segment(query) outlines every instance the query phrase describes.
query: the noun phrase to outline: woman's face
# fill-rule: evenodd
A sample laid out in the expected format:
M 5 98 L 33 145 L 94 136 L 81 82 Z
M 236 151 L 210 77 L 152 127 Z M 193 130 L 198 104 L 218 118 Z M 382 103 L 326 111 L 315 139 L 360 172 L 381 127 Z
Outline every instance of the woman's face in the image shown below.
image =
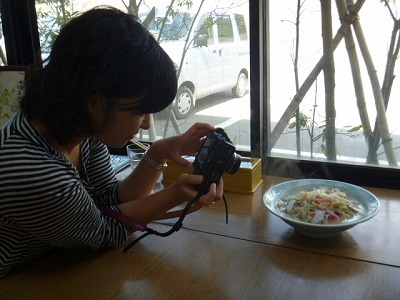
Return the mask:
M 98 130 L 95 136 L 97 139 L 109 147 L 118 148 L 122 147 L 138 133 L 139 129 L 150 129 L 150 114 L 139 114 L 136 108 L 142 99 L 138 98 L 123 98 L 118 100 L 112 109 L 111 116 L 106 123 L 106 116 L 111 112 L 106 112 L 106 106 L 100 99 L 94 103 L 89 104 L 92 117 Z

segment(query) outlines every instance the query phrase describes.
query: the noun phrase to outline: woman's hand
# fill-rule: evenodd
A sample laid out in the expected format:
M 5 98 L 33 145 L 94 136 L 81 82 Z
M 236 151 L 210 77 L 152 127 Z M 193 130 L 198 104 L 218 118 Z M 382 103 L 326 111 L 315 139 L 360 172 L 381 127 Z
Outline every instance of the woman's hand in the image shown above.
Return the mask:
M 122 213 L 135 219 L 147 224 L 171 209 L 185 202 L 187 202 L 195 198 L 198 193 L 196 186 L 203 183 L 203 176 L 199 175 L 180 174 L 174 183 L 159 191 L 146 196 L 119 204 L 119 208 Z M 222 199 L 223 195 L 223 182 L 222 178 L 217 185 L 215 183 L 211 185 L 208 192 L 200 197 L 196 202 L 198 205 L 207 206 L 216 201 Z
M 177 193 L 177 197 L 185 198 L 185 201 L 189 201 L 194 198 L 195 198 L 198 193 L 196 186 L 202 184 L 204 179 L 202 175 L 196 175 L 180 174 L 177 179 L 173 185 Z M 222 177 L 218 183 L 219 184 L 214 183 L 210 185 L 208 192 L 200 197 L 197 202 L 203 206 L 207 206 L 216 201 L 222 199 L 223 195 L 223 182 Z
M 171 137 L 156 141 L 149 150 L 149 155 L 156 160 L 161 161 L 168 159 L 173 161 L 177 164 L 183 167 L 191 167 L 191 163 L 182 157 L 184 155 L 193 155 L 197 153 L 201 145 L 204 138 L 210 131 L 215 130 L 215 127 L 209 124 L 205 123 L 195 123 L 189 130 L 184 133 L 180 135 Z

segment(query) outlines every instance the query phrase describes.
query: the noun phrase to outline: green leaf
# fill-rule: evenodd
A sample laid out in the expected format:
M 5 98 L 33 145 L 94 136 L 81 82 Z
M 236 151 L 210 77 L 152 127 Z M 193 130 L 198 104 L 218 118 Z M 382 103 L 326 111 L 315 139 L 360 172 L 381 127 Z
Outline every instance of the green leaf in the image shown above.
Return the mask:
M 358 126 L 351 127 L 351 128 L 346 131 L 350 133 L 355 132 L 360 130 L 364 127 L 362 125 L 358 125 Z
M 327 150 L 326 146 L 322 144 L 321 146 L 321 150 L 322 152 L 325 156 L 326 158 L 327 156 Z
M 312 139 L 314 142 L 319 140 L 320 139 L 324 137 L 324 133 L 322 133 L 316 136 Z

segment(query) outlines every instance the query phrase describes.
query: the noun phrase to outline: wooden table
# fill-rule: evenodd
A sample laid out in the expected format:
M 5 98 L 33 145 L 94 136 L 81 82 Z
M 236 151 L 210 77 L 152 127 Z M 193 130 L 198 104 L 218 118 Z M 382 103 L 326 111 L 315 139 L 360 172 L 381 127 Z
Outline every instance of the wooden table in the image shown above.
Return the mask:
M 123 246 L 114 249 L 95 252 L 88 250 L 56 250 L 43 257 L 22 266 L 0 282 L 0 299 L 297 299 L 400 299 L 400 191 L 366 188 L 377 196 L 381 203 L 380 211 L 373 219 L 352 228 L 336 237 L 327 239 L 315 239 L 302 236 L 281 220 L 267 211 L 262 202 L 262 195 L 270 186 L 288 179 L 264 177 L 263 185 L 252 195 L 226 193 L 229 209 L 229 223 L 225 224 L 224 205 L 219 202 L 187 216 L 181 230 L 166 238 L 151 236 L 145 238 L 126 253 L 122 253 Z M 167 231 L 173 219 L 150 224 L 152 228 L 162 231 Z M 141 234 L 133 234 L 132 239 Z

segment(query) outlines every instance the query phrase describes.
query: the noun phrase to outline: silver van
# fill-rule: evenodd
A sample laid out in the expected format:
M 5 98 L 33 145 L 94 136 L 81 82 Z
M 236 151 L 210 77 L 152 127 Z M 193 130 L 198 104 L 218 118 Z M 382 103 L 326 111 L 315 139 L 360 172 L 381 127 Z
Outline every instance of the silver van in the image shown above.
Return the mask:
M 178 92 L 173 104 L 173 110 L 177 119 L 183 119 L 189 116 L 193 110 L 197 100 L 215 93 L 231 89 L 234 97 L 241 97 L 245 95 L 249 77 L 249 48 L 248 31 L 244 15 L 221 9 L 201 13 L 197 15 L 186 12 L 176 12 L 166 17 L 165 13 L 157 11 L 153 20 L 147 27 L 159 39 L 160 43 L 175 63 L 179 72 L 179 85 Z M 140 18 L 144 20 L 148 14 L 141 14 Z

